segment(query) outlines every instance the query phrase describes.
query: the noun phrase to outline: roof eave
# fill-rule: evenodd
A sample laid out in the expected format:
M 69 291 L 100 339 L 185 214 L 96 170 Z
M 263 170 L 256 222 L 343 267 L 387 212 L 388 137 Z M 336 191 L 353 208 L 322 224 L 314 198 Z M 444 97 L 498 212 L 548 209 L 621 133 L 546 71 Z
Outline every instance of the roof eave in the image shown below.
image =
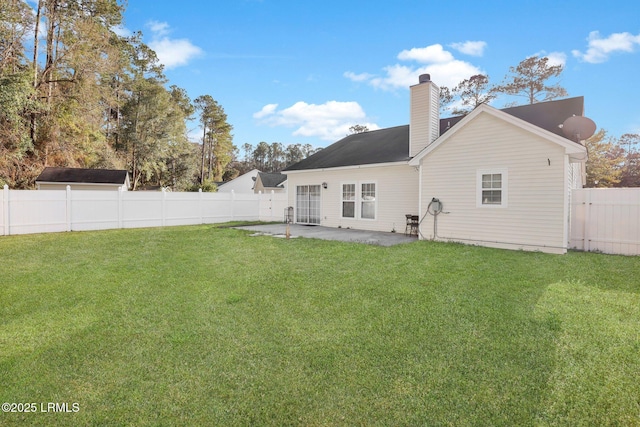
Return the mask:
M 365 168 L 386 167 L 404 165 L 408 165 L 410 161 L 406 160 L 402 161 L 379 163 L 369 164 L 353 165 L 333 167 L 312 169 L 292 170 L 287 171 L 287 174 L 293 174 L 313 172 L 336 171 L 340 170 L 361 169 Z

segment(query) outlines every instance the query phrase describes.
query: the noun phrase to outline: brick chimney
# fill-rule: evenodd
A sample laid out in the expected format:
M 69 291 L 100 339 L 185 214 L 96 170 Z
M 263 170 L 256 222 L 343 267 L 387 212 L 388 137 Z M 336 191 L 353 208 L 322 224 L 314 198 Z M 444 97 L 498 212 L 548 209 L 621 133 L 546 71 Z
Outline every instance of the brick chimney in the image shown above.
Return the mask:
M 429 74 L 424 74 L 419 76 L 419 84 L 410 87 L 410 133 L 409 156 L 413 157 L 424 148 L 438 138 L 439 134 L 439 87 L 432 82 Z

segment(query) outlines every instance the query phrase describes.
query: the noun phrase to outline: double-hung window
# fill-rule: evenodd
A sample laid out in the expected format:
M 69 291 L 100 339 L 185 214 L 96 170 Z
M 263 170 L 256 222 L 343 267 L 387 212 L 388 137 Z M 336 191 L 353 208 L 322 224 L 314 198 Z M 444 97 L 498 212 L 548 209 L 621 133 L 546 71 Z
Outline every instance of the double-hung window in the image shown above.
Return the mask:
M 347 218 L 355 218 L 356 196 L 356 184 L 342 184 L 342 217 Z
M 359 182 L 357 183 L 343 183 L 341 189 L 341 218 L 364 219 L 376 219 L 377 205 L 376 183 L 370 182 Z
M 366 219 L 375 219 L 376 209 L 376 183 L 361 183 L 361 218 Z
M 507 207 L 507 183 L 508 175 L 506 169 L 497 169 L 493 170 L 477 170 L 477 207 Z

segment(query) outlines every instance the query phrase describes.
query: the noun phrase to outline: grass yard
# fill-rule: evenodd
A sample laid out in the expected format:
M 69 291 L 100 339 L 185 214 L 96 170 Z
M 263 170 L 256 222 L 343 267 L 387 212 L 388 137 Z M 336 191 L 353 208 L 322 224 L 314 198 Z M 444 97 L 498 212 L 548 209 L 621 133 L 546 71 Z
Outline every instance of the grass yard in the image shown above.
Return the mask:
M 22 404 L 36 413 L 1 412 L 0 425 L 133 425 L 313 426 L 372 425 L 584 426 L 603 425 L 640 426 L 640 258 L 576 253 L 559 256 L 420 241 L 388 248 L 351 243 L 249 236 L 249 232 L 210 226 L 181 227 L 0 237 L 0 402 Z

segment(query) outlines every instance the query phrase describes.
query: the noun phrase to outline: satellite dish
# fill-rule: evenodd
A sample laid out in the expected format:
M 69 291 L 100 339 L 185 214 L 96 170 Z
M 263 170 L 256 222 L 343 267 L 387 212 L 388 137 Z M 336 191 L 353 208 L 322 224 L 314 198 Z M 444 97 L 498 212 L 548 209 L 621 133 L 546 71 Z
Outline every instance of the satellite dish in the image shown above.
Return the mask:
M 562 130 L 565 136 L 577 142 L 588 139 L 590 137 L 596 132 L 596 125 L 594 121 L 584 116 L 572 116 L 565 120 L 562 125 Z

